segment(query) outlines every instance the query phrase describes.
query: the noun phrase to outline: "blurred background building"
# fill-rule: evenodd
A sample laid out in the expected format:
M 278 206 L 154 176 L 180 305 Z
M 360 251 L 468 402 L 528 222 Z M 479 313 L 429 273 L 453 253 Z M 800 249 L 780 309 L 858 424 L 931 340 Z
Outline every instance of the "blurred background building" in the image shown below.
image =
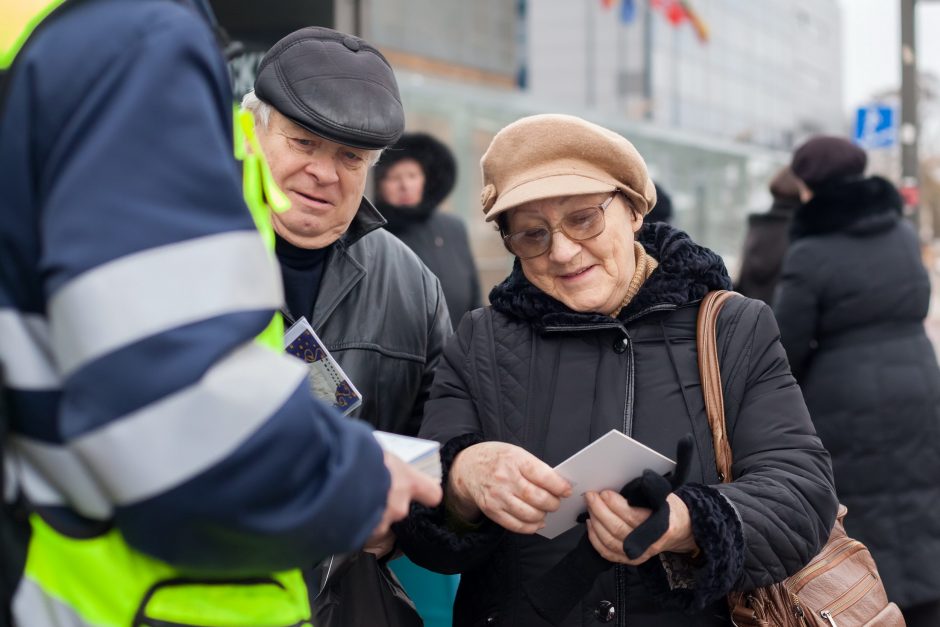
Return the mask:
M 723 255 L 733 272 L 747 213 L 770 205 L 766 185 L 775 170 L 789 160 L 789 149 L 813 132 L 847 132 L 841 92 L 841 21 L 837 0 L 474 0 L 335 0 L 331 2 L 220 0 L 215 3 L 221 23 L 249 51 L 232 65 L 237 91 L 251 88 L 254 68 L 266 48 L 291 30 L 314 23 L 361 35 L 384 51 L 397 73 L 410 129 L 430 132 L 449 145 L 457 157 L 459 169 L 457 188 L 444 207 L 466 219 L 485 292 L 506 274 L 510 260 L 490 225 L 483 224 L 479 201 L 480 181 L 479 160 L 496 131 L 522 116 L 548 111 L 577 114 L 620 132 L 637 146 L 648 162 L 655 179 L 672 195 L 676 224 Z

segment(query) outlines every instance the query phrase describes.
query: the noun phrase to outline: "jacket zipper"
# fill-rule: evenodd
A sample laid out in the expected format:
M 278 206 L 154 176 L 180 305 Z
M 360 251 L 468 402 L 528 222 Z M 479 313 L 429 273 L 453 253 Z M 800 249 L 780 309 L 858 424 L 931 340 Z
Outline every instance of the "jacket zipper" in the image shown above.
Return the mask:
M 629 350 L 628 355 L 628 374 L 626 384 L 624 413 L 623 418 L 623 433 L 631 437 L 633 417 L 633 397 L 634 359 L 633 346 L 626 325 L 635 320 L 650 313 L 677 309 L 677 305 L 667 304 L 661 304 L 646 309 L 630 317 L 623 322 L 613 321 L 609 324 L 593 324 L 545 327 L 544 332 L 548 333 L 582 331 L 594 331 L 618 328 L 623 332 Z M 616 620 L 617 627 L 626 627 L 625 604 L 625 567 L 621 565 L 616 565 L 615 572 L 617 603 L 616 602 L 617 613 Z
M 792 592 L 797 593 L 810 581 L 818 575 L 820 570 L 829 566 L 834 566 L 865 547 L 861 542 L 847 538 L 845 541 L 834 547 L 828 556 L 809 567 L 787 582 L 787 588 Z
M 623 341 L 627 347 L 628 370 L 626 379 L 625 398 L 623 417 L 623 433 L 632 437 L 634 378 L 634 354 L 632 341 L 629 334 L 624 326 L 623 331 L 625 337 Z M 616 568 L 617 608 L 617 627 L 626 627 L 625 566 L 619 564 Z
M 834 617 L 847 609 L 869 592 L 876 584 L 877 580 L 873 574 L 869 573 L 863 579 L 856 583 L 827 609 L 820 611 L 820 616 L 829 623 L 831 627 L 838 627 Z

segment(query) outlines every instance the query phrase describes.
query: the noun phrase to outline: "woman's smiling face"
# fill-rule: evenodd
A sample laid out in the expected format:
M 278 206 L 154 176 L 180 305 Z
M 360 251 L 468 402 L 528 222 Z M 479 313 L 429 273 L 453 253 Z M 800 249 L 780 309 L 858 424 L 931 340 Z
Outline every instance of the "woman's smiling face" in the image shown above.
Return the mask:
M 604 212 L 605 229 L 593 239 L 573 241 L 560 230 L 553 234 L 551 245 L 548 251 L 536 257 L 520 260 L 524 274 L 533 285 L 575 311 L 608 314 L 619 308 L 635 271 L 634 234 L 642 226 L 642 217 L 635 214 L 625 197 L 618 193 Z M 556 230 L 565 216 L 582 210 L 586 207 L 600 205 L 610 197 L 610 193 L 560 197 L 532 201 L 508 211 L 507 225 L 509 234 L 529 229 L 546 226 Z

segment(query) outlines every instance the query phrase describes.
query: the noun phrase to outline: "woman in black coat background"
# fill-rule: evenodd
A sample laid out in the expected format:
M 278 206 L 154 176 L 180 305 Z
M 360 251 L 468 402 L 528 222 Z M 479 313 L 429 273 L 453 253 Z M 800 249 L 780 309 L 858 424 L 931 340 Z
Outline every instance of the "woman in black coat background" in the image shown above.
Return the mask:
M 452 191 L 456 178 L 456 163 L 450 150 L 441 142 L 426 133 L 406 133 L 395 145 L 385 150 L 374 171 L 376 206 L 389 223 L 385 227 L 411 248 L 440 281 L 448 307 L 452 323 L 456 326 L 465 313 L 482 305 L 480 285 L 465 226 L 459 217 L 439 212 L 439 206 Z
M 902 608 L 909 626 L 940 626 L 940 374 L 935 353 L 923 327 L 930 299 L 930 281 L 922 262 L 917 233 L 901 215 L 901 199 L 891 183 L 880 177 L 862 178 L 867 158 L 862 150 L 839 137 L 817 137 L 795 151 L 791 168 L 804 184 L 804 205 L 795 213 L 789 248 L 774 306 L 783 342 L 818 433 L 832 457 L 838 495 L 847 508 L 846 531 L 871 549 L 890 598 Z

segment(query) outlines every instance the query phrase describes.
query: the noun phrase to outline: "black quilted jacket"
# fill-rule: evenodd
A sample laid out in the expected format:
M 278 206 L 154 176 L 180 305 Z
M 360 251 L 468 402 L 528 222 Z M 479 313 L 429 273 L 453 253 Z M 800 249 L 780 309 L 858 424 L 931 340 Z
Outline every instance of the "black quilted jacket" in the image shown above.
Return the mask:
M 903 608 L 940 600 L 940 372 L 935 351 L 923 328 L 930 300 L 930 281 L 921 259 L 918 235 L 901 216 L 901 199 L 888 181 L 876 177 L 832 187 L 817 195 L 797 212 L 794 223 L 794 240 L 787 257 L 775 307 L 785 347 L 824 445 L 831 451 L 839 498 L 849 511 L 845 522 L 847 533 L 869 546 L 890 597 Z
M 823 546 L 837 510 L 829 457 L 816 436 L 799 389 L 791 375 L 772 314 L 762 302 L 740 298 L 730 301 L 719 318 L 718 338 L 728 420 L 735 460 L 735 483 L 719 486 L 696 362 L 695 323 L 699 300 L 709 291 L 729 286 L 722 260 L 667 224 L 645 226 L 640 241 L 661 264 L 618 319 L 572 312 L 530 285 L 518 267 L 491 295 L 492 306 L 467 315 L 446 350 L 428 401 L 421 435 L 442 442 L 445 473 L 458 450 L 481 440 L 501 440 L 522 446 L 553 466 L 614 427 L 668 456 L 674 456 L 677 440 L 690 431 L 697 439 L 691 485 L 680 489 L 680 495 L 690 507 L 696 539 L 705 556 L 699 565 L 686 564 L 687 585 L 668 577 L 658 557 L 640 568 L 618 566 L 607 570 L 562 624 L 568 626 L 608 623 L 628 626 L 729 625 L 723 597 L 731 588 L 748 589 L 783 579 L 803 566 Z M 412 516 L 397 528 L 400 545 L 415 562 L 436 571 L 463 573 L 454 611 L 455 625 L 547 625 L 525 601 L 521 587 L 548 569 L 577 544 L 584 531 L 580 526 L 554 539 L 507 533 L 488 521 L 476 531 L 459 533 L 449 528 L 443 509 L 413 508 Z

